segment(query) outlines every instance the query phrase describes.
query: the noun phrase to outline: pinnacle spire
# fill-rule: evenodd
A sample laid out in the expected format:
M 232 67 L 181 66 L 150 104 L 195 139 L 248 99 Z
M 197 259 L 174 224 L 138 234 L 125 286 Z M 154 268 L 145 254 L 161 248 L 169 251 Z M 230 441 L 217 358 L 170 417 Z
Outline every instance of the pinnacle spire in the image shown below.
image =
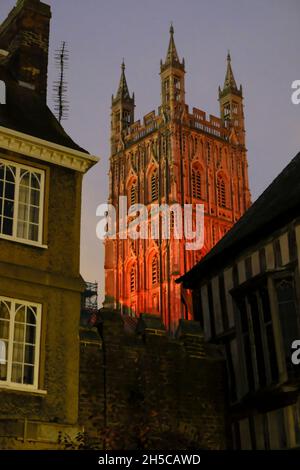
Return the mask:
M 231 57 L 230 52 L 228 49 L 227 60 L 227 67 L 225 79 L 224 84 L 224 90 L 228 88 L 234 89 L 237 90 L 237 86 L 235 80 L 231 65 Z
M 169 45 L 165 62 L 166 64 L 168 63 L 170 64 L 174 62 L 174 61 L 179 63 L 179 59 L 175 44 L 174 37 L 174 28 L 172 23 L 171 22 L 170 31 L 170 36 Z
M 121 66 L 121 75 L 119 85 L 115 99 L 116 100 L 123 99 L 130 99 L 130 96 L 128 87 L 125 74 L 125 65 L 124 58 L 123 58 Z
M 169 44 L 165 61 L 162 65 L 165 68 L 169 66 L 173 66 L 177 67 L 184 68 L 184 60 L 182 63 L 180 62 L 175 43 L 174 36 L 174 28 L 172 23 L 171 22 L 169 33 L 170 31 L 170 35 Z

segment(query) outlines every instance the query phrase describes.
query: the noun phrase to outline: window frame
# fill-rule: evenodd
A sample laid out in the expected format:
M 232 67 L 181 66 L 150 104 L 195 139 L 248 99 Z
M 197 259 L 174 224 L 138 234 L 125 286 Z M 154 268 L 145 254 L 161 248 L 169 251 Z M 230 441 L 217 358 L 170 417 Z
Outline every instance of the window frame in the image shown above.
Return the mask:
M 227 182 L 225 177 L 221 174 L 220 174 L 218 175 L 217 176 L 217 204 L 220 209 L 228 209 L 228 195 Z
M 133 264 L 130 269 L 129 272 L 129 292 L 130 296 L 134 295 L 136 292 L 136 280 L 137 282 L 136 275 L 136 266 L 137 265 Z
M 283 269 L 276 269 L 267 271 L 257 275 L 234 288 L 230 292 L 237 308 L 236 310 L 238 314 L 236 321 L 239 326 L 240 332 L 240 351 L 242 355 L 242 359 L 246 367 L 244 347 L 244 340 L 241 329 L 241 317 L 238 305 L 239 299 L 245 298 L 247 313 L 248 318 L 250 314 L 250 309 L 246 297 L 252 292 L 258 292 L 264 285 L 268 293 L 269 298 L 270 316 L 270 320 L 266 321 L 263 317 L 264 311 L 260 301 L 258 307 L 260 311 L 259 318 L 263 335 L 263 343 L 264 358 L 266 366 L 267 380 L 267 388 L 273 385 L 282 383 L 289 378 L 289 373 L 283 340 L 283 331 L 280 323 L 279 308 L 276 290 L 276 282 L 287 278 L 291 278 L 296 282 L 295 263 L 291 263 Z M 271 358 L 266 356 L 271 352 L 267 343 L 267 329 L 272 323 L 273 336 L 276 360 L 277 373 L 276 382 L 273 381 L 273 373 L 272 369 Z M 254 375 L 254 391 L 256 392 L 264 387 L 257 383 L 258 377 L 257 371 L 253 371 Z M 295 301 L 297 319 L 300 319 L 299 307 Z M 248 378 L 249 366 L 244 369 L 247 370 L 247 384 Z M 297 299 L 297 292 L 295 288 L 296 301 Z M 252 337 L 251 342 L 254 342 Z
M 153 255 L 151 262 L 151 287 L 157 287 L 160 283 L 160 273 L 159 258 L 157 253 Z
M 43 244 L 44 232 L 44 221 L 45 219 L 44 214 L 45 194 L 46 170 L 37 167 L 15 162 L 16 161 L 4 159 L 0 155 L 0 165 L 4 163 L 4 166 L 12 167 L 16 168 L 14 201 L 13 218 L 12 235 L 4 234 L 0 232 L 0 239 L 3 239 L 24 244 L 45 248 L 48 248 Z M 19 199 L 21 176 L 21 169 L 31 174 L 34 173 L 40 175 L 39 202 L 38 238 L 37 241 L 17 236 L 19 207 L 20 203 Z
M 0 389 L 2 388 L 19 389 L 31 391 L 39 391 L 40 366 L 41 360 L 41 354 L 42 310 L 42 304 L 34 302 L 0 295 L 0 301 L 11 303 L 11 307 L 9 323 L 8 352 L 7 350 L 7 380 L 0 380 Z M 34 375 L 33 384 L 26 384 L 12 381 L 11 378 L 12 365 L 13 361 L 14 337 L 15 325 L 16 303 L 26 307 L 32 307 L 36 308 L 36 327 L 34 357 Z
M 203 179 L 203 175 L 200 169 L 196 167 L 192 167 L 192 195 L 193 199 L 201 200 L 202 199 L 202 192 Z
M 159 179 L 158 168 L 155 168 L 152 172 L 150 178 L 150 202 L 154 202 L 158 200 L 159 198 Z

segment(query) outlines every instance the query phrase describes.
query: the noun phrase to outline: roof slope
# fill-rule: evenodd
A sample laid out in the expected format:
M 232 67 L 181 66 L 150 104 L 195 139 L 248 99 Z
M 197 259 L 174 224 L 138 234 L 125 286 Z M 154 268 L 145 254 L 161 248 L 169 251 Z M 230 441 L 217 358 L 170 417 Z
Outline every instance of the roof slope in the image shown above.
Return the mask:
M 89 153 L 76 144 L 66 133 L 51 111 L 35 91 L 26 87 L 20 85 L 11 77 L 6 68 L 0 65 L 0 80 L 4 81 L 6 85 L 6 105 L 0 105 L 0 125 L 7 128 L 48 141 L 60 145 L 79 151 Z
M 215 246 L 205 257 L 188 272 L 175 282 L 183 282 L 184 287 L 192 289 L 201 278 L 209 275 L 212 271 L 224 266 L 234 258 L 242 251 L 270 234 L 275 230 L 283 226 L 294 218 L 300 215 L 300 151 L 296 156 L 285 168 L 247 211 L 232 228 Z

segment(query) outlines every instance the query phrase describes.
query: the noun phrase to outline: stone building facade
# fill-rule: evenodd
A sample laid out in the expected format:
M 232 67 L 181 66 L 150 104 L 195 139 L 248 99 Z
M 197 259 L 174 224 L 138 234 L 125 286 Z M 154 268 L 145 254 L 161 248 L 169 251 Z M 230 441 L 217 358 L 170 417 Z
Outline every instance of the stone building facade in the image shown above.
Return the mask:
M 160 314 L 165 325 L 174 330 L 180 318 L 191 318 L 192 308 L 190 297 L 174 280 L 181 274 L 187 271 L 208 252 L 241 216 L 250 205 L 250 199 L 245 141 L 245 130 L 242 88 L 237 87 L 232 70 L 230 55 L 228 54 L 226 75 L 223 88 L 219 89 L 220 117 L 208 116 L 202 110 L 195 108 L 190 111 L 185 101 L 185 63 L 179 59 L 174 40 L 174 30 L 171 26 L 169 45 L 165 61 L 161 63 L 161 105 L 157 114 L 153 111 L 145 116 L 142 123 L 134 120 L 135 97 L 129 93 L 123 63 L 119 87 L 116 95 L 112 99 L 111 130 L 111 142 L 109 203 L 115 207 L 117 212 L 116 239 L 107 239 L 105 249 L 105 286 L 106 294 L 105 305 L 134 316 L 144 312 Z M 181 211 L 185 204 L 192 204 L 194 221 L 196 204 L 204 204 L 204 246 L 195 250 L 187 249 L 188 238 L 177 236 L 174 226 L 182 222 L 181 214 L 174 211 L 170 214 L 169 223 L 170 236 L 166 238 L 162 235 L 161 218 L 157 215 L 157 236 L 150 235 L 150 224 L 148 224 L 148 239 L 122 239 L 120 196 L 127 196 L 127 207 L 141 203 L 145 205 L 149 213 L 154 204 L 177 205 Z
M 81 428 L 78 421 L 79 371 L 79 345 L 78 330 L 82 290 L 84 286 L 79 269 L 81 202 L 81 191 L 83 174 L 98 161 L 73 142 L 56 120 L 46 104 L 46 92 L 50 7 L 36 0 L 20 0 L 0 28 L 0 79 L 2 87 L 0 110 L 0 449 L 36 449 L 57 447 L 59 430 L 74 436 Z
M 239 221 L 200 263 L 180 279 L 186 288 L 192 289 L 195 317 L 203 326 L 206 342 L 223 345 L 226 353 L 228 382 L 230 397 L 230 413 L 235 449 L 288 449 L 300 447 L 300 365 L 293 362 L 294 340 L 300 342 L 300 205 L 300 187 L 299 183 L 300 159 L 299 153 L 257 200 Z

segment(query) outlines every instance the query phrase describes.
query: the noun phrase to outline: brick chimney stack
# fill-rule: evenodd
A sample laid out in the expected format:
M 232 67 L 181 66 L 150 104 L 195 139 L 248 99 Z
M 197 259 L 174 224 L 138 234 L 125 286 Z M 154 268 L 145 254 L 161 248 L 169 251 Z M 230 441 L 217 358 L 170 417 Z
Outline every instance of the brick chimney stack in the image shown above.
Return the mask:
M 8 16 L 0 26 L 0 48 L 9 51 L 9 56 L 8 68 L 16 80 L 27 86 L 34 88 L 46 103 L 47 95 L 48 50 L 49 48 L 49 33 L 51 14 L 50 6 L 37 0 L 18 0 L 16 5 L 9 14 Z

